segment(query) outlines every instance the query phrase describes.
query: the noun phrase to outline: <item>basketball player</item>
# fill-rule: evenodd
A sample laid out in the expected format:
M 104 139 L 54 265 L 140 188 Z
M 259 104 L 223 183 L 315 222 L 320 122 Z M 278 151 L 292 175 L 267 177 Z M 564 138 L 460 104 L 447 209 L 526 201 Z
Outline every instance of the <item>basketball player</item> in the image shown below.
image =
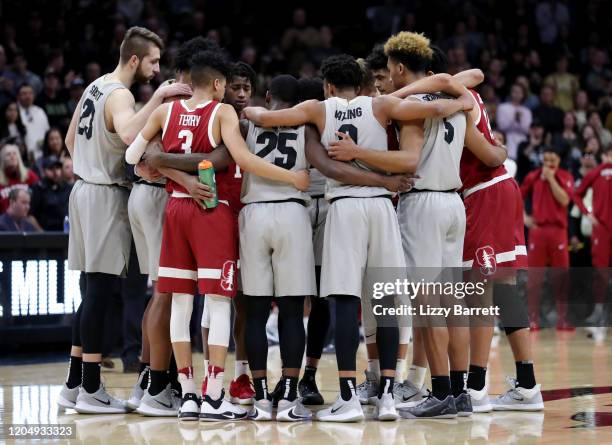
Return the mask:
M 158 89 L 150 100 L 137 114 L 134 110 L 134 99 L 129 89 L 135 83 L 149 82 L 159 71 L 159 63 L 162 41 L 156 34 L 144 28 L 134 27 L 127 31 L 120 48 L 120 60 L 114 71 L 99 78 L 88 86 L 73 115 L 66 137 L 66 144 L 74 161 L 74 172 L 80 179 L 72 189 L 70 200 L 69 268 L 85 272 L 86 290 L 82 303 L 73 321 L 73 343 L 68 377 L 60 395 L 59 406 L 74 408 L 81 413 L 122 413 L 126 411 L 125 403 L 109 395 L 100 381 L 100 368 L 102 341 L 104 334 L 104 317 L 99 315 L 106 313 L 108 290 L 117 285 L 116 281 L 126 270 L 131 240 L 127 209 L 128 194 L 123 157 L 126 145 L 132 141 L 154 109 L 167 98 L 191 93 L 187 85 L 171 85 Z
M 255 394 L 248 373 L 248 363 L 245 339 L 246 313 L 246 304 L 241 287 L 241 283 L 239 278 L 236 297 L 232 299 L 234 306 L 234 316 L 233 333 L 235 348 L 235 372 L 229 388 L 230 399 L 233 403 L 248 404 L 252 403 Z M 237 62 L 232 65 L 230 75 L 226 87 L 224 102 L 232 106 L 239 116 L 244 108 L 249 105 L 255 85 L 256 75 L 251 66 L 243 62 Z M 242 173 L 237 165 L 230 158 L 230 165 L 226 168 L 232 173 L 229 184 L 229 203 L 235 218 L 236 237 L 238 238 L 238 216 L 242 207 L 240 199 L 242 184 Z M 208 358 L 207 343 L 210 315 L 207 304 L 205 300 L 201 324 L 205 359 Z M 206 378 L 203 382 L 202 391 L 205 392 Z M 240 260 L 237 267 L 240 268 Z M 207 365 L 205 360 L 205 370 Z
M 400 151 L 383 153 L 354 146 L 334 147 L 330 150 L 332 157 L 342 160 L 358 159 L 376 167 L 396 171 L 416 172 L 418 178 L 415 186 L 416 190 L 402 195 L 398 207 L 398 213 L 407 265 L 411 267 L 434 267 L 438 268 L 461 267 L 461 255 L 465 225 L 464 206 L 455 191 L 461 184 L 459 177 L 459 162 L 465 135 L 466 145 L 478 155 L 492 163 L 502 163 L 506 156 L 504 149 L 490 145 L 477 131 L 468 125 L 467 130 L 465 117 L 461 112 L 447 118 L 403 123 L 400 133 Z M 467 370 L 468 336 L 467 327 L 425 327 L 425 347 L 432 374 L 432 394 L 415 407 L 407 407 L 400 411 L 404 417 L 454 418 L 458 412 L 465 415 L 472 414 L 469 398 L 463 390 L 463 378 Z M 390 38 L 385 45 L 390 73 L 394 86 L 398 87 L 400 82 L 409 83 L 424 76 L 432 62 L 433 52 L 426 37 L 415 33 L 402 32 Z M 458 83 L 450 79 L 447 85 L 449 93 L 458 94 L 467 91 Z M 420 100 L 431 100 L 438 96 L 428 95 L 411 96 Z M 448 368 L 449 357 L 453 374 L 453 395 Z M 449 344 L 449 330 L 453 331 L 453 339 Z M 427 129 L 428 138 L 424 139 L 423 128 Z M 423 245 L 425 239 L 428 247 Z
M 143 318 L 143 344 L 149 348 L 149 373 L 141 372 L 127 405 L 146 416 L 176 416 L 178 412 L 178 404 L 172 394 L 171 389 L 181 389 L 177 382 L 176 365 L 172 360 L 172 371 L 169 375 L 169 368 L 172 352 L 169 329 L 171 304 L 171 293 L 159 293 L 156 286 L 161 245 L 163 218 L 167 196 L 165 189 L 166 178 L 162 177 L 153 182 L 142 179 L 133 186 L 128 204 L 128 209 L 141 271 L 148 274 L 153 283 L 154 294 L 150 300 Z M 191 81 L 189 61 L 193 54 L 210 49 L 219 49 L 215 42 L 197 36 L 179 46 L 175 59 L 176 81 L 189 85 Z M 158 167 L 176 167 L 176 163 L 169 161 L 157 150 L 157 156 L 152 155 L 156 147 L 151 147 L 145 160 L 131 159 L 132 163 L 139 162 L 135 167 L 136 173 L 154 179 Z M 226 166 L 231 158 L 225 150 L 201 155 L 199 159 L 190 161 L 192 166 L 204 158 L 211 160 L 218 169 L 224 161 Z M 186 155 L 178 155 L 180 160 L 185 161 Z M 162 144 L 157 139 L 152 144 Z
M 317 413 L 317 419 L 324 421 L 358 421 L 363 419 L 363 411 L 355 392 L 356 351 L 358 344 L 358 312 L 362 289 L 363 267 L 403 267 L 404 261 L 400 246 L 399 226 L 387 190 L 383 188 L 353 186 L 328 179 L 326 198 L 331 201 L 326 223 L 321 284 L 321 295 L 334 297 L 336 301 L 336 353 L 338 364 L 341 394 L 333 405 Z M 326 101 L 307 101 L 287 110 L 268 111 L 260 108 L 245 108 L 246 117 L 262 126 L 315 124 L 322 134 L 321 141 L 326 148 L 337 138 L 337 131 L 350 133 L 356 138 L 386 151 L 387 143 L 386 123 L 391 119 L 406 120 L 431 116 L 446 116 L 461 110 L 467 105 L 467 95 L 458 101 L 450 100 L 416 103 L 387 96 L 373 97 L 358 96 L 362 78 L 361 68 L 351 56 L 343 55 L 327 58 L 321 67 L 324 78 Z M 392 393 L 395 369 L 398 339 L 397 325 L 376 328 L 382 371 L 376 415 L 379 420 L 396 420 L 397 416 Z M 353 245 L 349 251 L 341 246 Z M 354 221 L 364 221 L 357 227 Z
M 393 85 L 387 65 L 387 57 L 384 51 L 383 45 L 376 45 L 366 59 L 366 63 L 371 71 L 374 78 L 374 85 L 379 94 L 383 95 L 392 93 L 396 90 Z
M 230 300 L 235 294 L 236 243 L 233 219 L 228 203 L 227 178 L 221 173 L 216 175 L 219 204 L 211 209 L 203 209 L 203 204 L 194 200 L 179 183 L 169 179 L 168 187 L 172 192 L 166 209 L 158 283 L 160 291 L 173 292 L 170 333 L 179 372 L 179 379 L 183 391 L 179 419 L 211 421 L 240 419 L 246 417 L 246 411 L 224 400 L 223 380 L 225 359 L 229 342 L 230 316 Z M 230 66 L 220 52 L 206 51 L 194 55 L 191 61 L 191 80 L 194 92 L 191 99 L 162 105 L 153 113 L 142 131 L 128 149 L 140 157 L 149 141 L 161 130 L 164 150 L 172 152 L 210 152 L 222 139 L 236 162 L 247 171 L 275 180 L 291 184 L 304 191 L 308 186 L 307 172 L 293 172 L 270 164 L 249 152 L 240 134 L 238 118 L 231 106 L 219 103 L 223 97 Z M 207 294 L 210 316 L 208 381 L 201 408 L 194 388 L 189 325 L 197 285 L 201 294 Z

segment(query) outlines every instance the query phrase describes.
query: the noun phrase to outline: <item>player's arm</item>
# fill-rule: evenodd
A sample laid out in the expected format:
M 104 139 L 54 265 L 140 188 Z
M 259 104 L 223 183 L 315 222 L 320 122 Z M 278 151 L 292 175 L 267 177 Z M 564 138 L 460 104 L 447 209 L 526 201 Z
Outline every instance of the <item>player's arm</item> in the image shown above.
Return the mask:
M 481 161 L 488 167 L 497 167 L 503 164 L 507 157 L 507 150 L 503 147 L 491 144 L 475 126 L 471 113 L 468 112 L 465 139 L 465 146 Z
M 214 195 L 211 191 L 210 187 L 205 184 L 201 184 L 197 176 L 191 175 L 185 172 L 170 168 L 163 168 L 159 168 L 159 172 L 163 175 L 184 187 L 193 198 L 197 200 L 209 200 L 214 198 Z
M 484 75 L 480 69 L 471 69 L 459 73 L 453 76 L 446 73 L 442 73 L 422 78 L 392 93 L 390 95 L 403 99 L 415 94 L 424 93 L 431 93 L 444 92 L 456 97 L 460 96 L 463 92 L 458 86 L 472 88 L 480 84 L 484 79 Z
M 149 101 L 137 112 L 134 111 L 135 100 L 130 91 L 126 88 L 118 89 L 113 91 L 107 100 L 105 110 L 105 116 L 110 117 L 114 131 L 118 134 L 125 144 L 131 144 L 145 125 L 149 117 L 166 99 L 177 96 L 189 96 L 193 93 L 188 85 L 180 83 L 173 83 L 157 89 Z
M 65 143 L 68 150 L 70 154 L 71 158 L 73 158 L 75 137 L 76 137 L 76 128 L 78 124 L 78 118 L 81 111 L 82 102 L 84 95 L 79 101 L 77 106 L 74 111 L 65 137 Z
M 133 165 L 138 163 L 141 159 L 149 143 L 160 131 L 168 111 L 169 104 L 163 104 L 154 110 L 146 122 L 146 123 L 142 129 L 130 144 L 127 149 L 125 155 L 126 162 Z
M 577 189 L 574 191 L 573 199 L 583 215 L 588 216 L 593 214 L 587 210 L 583 200 L 585 196 L 587 191 L 592 185 L 599 172 L 598 170 L 594 170 L 585 175 Z
M 404 100 L 391 96 L 379 96 L 374 100 L 382 102 L 384 113 L 388 119 L 399 121 L 407 121 L 430 118 L 442 118 L 461 111 L 468 111 L 472 109 L 474 105 L 474 101 L 471 94 L 468 90 L 454 82 L 453 85 L 457 86 L 456 92 L 461 91 L 461 95 L 456 99 L 439 99 L 432 101 L 423 101 L 409 98 Z
M 155 169 L 166 168 L 170 168 L 190 173 L 197 173 L 199 161 L 207 160 L 212 163 L 216 171 L 220 171 L 226 169 L 232 161 L 231 155 L 224 145 L 220 145 L 209 153 L 193 153 L 189 154 L 167 153 L 159 151 L 150 152 L 145 153 L 145 158 L 148 164 Z
M 542 172 L 544 177 L 547 181 L 551 189 L 552 194 L 556 201 L 564 207 L 568 206 L 570 202 L 570 194 L 566 190 L 557 180 L 555 176 L 555 172 L 553 170 L 543 166 Z
M 308 124 L 314 124 L 320 129 L 324 127 L 324 122 L 325 116 L 323 103 L 316 100 L 308 100 L 296 105 L 291 108 L 279 110 L 271 110 L 261 107 L 246 107 L 243 111 L 245 118 L 257 125 L 265 127 L 288 126 L 296 126 Z
M 386 175 L 361 169 L 345 162 L 335 161 L 329 157 L 326 150 L 320 142 L 320 136 L 316 128 L 311 125 L 307 125 L 305 129 L 305 152 L 308 162 L 325 176 L 346 184 L 362 186 L 383 187 L 393 192 L 409 190 L 413 186 L 414 179 L 407 175 Z
M 241 134 L 240 129 L 239 121 L 235 111 L 230 105 L 222 104 L 217 114 L 219 120 L 221 131 L 221 137 L 223 141 L 237 165 L 246 172 L 269 179 L 291 184 L 300 190 L 307 190 L 309 183 L 308 171 L 293 171 L 287 170 L 269 163 L 249 151 L 245 141 Z

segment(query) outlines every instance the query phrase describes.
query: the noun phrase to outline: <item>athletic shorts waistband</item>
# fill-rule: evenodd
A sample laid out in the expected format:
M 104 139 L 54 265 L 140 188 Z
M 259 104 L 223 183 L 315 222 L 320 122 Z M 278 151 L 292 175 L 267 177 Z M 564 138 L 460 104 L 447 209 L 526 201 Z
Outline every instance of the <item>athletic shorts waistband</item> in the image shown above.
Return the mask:
M 329 200 L 330 204 L 332 204 L 337 201 L 343 199 L 362 199 L 381 198 L 385 198 L 391 200 L 392 200 L 392 195 L 388 195 L 384 194 L 386 195 L 380 195 L 364 197 L 356 196 L 345 196 L 335 197 Z
M 281 200 L 261 201 L 257 201 L 249 203 L 244 204 L 246 205 L 255 204 L 270 204 L 291 203 L 296 203 L 306 207 L 307 205 L 305 201 L 297 198 L 288 198 L 290 199 Z
M 419 189 L 413 188 L 408 191 L 400 193 L 400 197 L 409 194 L 420 193 L 424 192 L 443 193 L 455 193 L 458 191 L 455 189 L 441 190 L 423 189 Z
M 462 196 L 464 199 L 470 195 L 476 192 L 489 187 L 505 180 L 513 178 L 507 173 L 496 177 L 488 181 L 480 183 L 462 192 Z
M 140 180 L 135 182 L 135 184 L 137 184 L 149 186 L 159 188 L 165 188 L 166 185 L 162 183 L 157 183 L 149 182 L 145 180 Z
M 193 199 L 194 198 L 190 195 L 186 193 L 175 191 L 173 191 L 171 195 L 171 197 L 180 199 L 189 198 Z M 219 200 L 218 202 L 226 205 L 229 206 L 229 202 L 225 200 Z

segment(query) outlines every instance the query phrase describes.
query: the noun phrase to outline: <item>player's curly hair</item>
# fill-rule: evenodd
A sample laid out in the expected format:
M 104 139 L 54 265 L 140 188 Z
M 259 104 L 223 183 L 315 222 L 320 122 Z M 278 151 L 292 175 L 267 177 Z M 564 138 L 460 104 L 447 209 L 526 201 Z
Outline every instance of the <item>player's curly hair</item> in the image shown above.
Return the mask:
M 232 81 L 234 77 L 244 77 L 248 79 L 254 92 L 256 84 L 256 80 L 257 76 L 255 72 L 252 67 L 248 64 L 239 60 L 238 62 L 234 63 L 232 67 L 230 77 L 228 78 L 228 82 Z
M 321 73 L 326 81 L 338 88 L 359 88 L 363 78 L 363 73 L 361 68 L 353 56 L 342 54 L 341 55 L 331 56 L 325 59 L 321 65 Z
M 422 34 L 411 32 L 403 31 L 390 37 L 384 45 L 384 50 L 386 55 L 397 62 L 401 63 L 413 72 L 421 72 L 426 70 L 431 62 L 433 55 L 433 51 L 430 46 L 430 40 Z
M 187 41 L 181 44 L 178 49 L 175 58 L 175 71 L 188 71 L 190 67 L 190 62 L 193 55 L 203 51 L 219 51 L 220 47 L 214 40 L 200 36 L 198 36 Z
M 387 69 L 387 62 L 388 58 L 385 52 L 383 45 L 376 45 L 368 56 L 367 55 L 366 61 L 370 70 L 376 70 Z
M 431 48 L 433 52 L 432 58 L 428 70 L 436 74 L 439 73 L 448 73 L 448 59 L 445 52 L 442 49 L 435 45 L 432 45 Z
M 228 80 L 231 73 L 232 65 L 223 52 L 219 51 L 212 51 L 202 51 L 192 56 L 190 62 L 191 80 L 194 85 L 202 86 L 212 82 L 215 78 L 222 77 Z

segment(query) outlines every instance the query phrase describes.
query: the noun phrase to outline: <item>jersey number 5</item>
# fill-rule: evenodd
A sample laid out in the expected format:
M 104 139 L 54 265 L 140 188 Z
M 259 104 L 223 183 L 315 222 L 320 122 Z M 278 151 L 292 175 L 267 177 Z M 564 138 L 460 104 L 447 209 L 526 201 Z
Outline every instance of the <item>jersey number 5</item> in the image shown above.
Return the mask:
M 453 142 L 454 136 L 454 128 L 450 122 L 448 122 L 444 117 L 443 121 L 445 128 L 445 133 L 444 137 L 445 141 L 449 144 Z

